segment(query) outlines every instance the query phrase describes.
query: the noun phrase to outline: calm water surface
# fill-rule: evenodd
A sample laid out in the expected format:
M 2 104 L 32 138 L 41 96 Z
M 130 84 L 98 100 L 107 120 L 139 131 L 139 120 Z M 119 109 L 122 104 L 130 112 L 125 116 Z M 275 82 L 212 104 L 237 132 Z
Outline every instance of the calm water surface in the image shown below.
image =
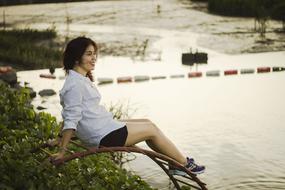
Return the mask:
M 207 172 L 201 175 L 201 179 L 208 183 L 209 189 L 285 189 L 285 164 L 284 160 L 285 114 L 284 110 L 285 104 L 283 100 L 285 96 L 284 84 L 285 80 L 285 73 L 269 73 L 265 74 L 238 75 L 234 76 L 221 76 L 217 78 L 203 77 L 199 79 L 190 79 L 186 78 L 158 80 L 138 83 L 120 84 L 116 83 L 98 87 L 103 97 L 102 101 L 107 107 L 111 104 L 122 103 L 130 108 L 131 113 L 136 110 L 133 114 L 133 118 L 147 117 L 153 120 L 184 153 L 195 157 L 195 159 L 207 166 Z M 167 66 L 161 63 L 148 63 L 134 64 L 128 59 L 102 58 L 97 65 L 95 73 L 99 76 L 112 76 L 115 80 L 116 76 L 133 76 L 141 74 L 152 76 L 159 72 L 168 77 L 172 74 L 186 74 L 188 69 L 181 68 L 180 64 Z M 285 52 L 237 56 L 231 57 L 223 56 L 212 58 L 213 62 L 201 69 L 204 72 L 208 66 L 213 68 L 241 68 L 249 65 L 253 68 L 266 65 L 271 66 L 282 65 L 285 57 Z M 127 165 L 154 186 L 160 189 L 169 189 L 168 180 L 159 168 L 144 156 L 137 155 L 137 159 Z M 37 76 L 41 73 L 48 73 L 47 69 L 39 71 L 25 71 L 17 73 L 21 81 L 29 81 L 31 86 L 37 91 L 47 88 L 53 88 L 58 92 L 64 81 L 59 79 L 53 80 L 41 79 Z M 48 98 L 36 98 L 33 104 L 48 107 L 47 111 L 60 118 L 60 108 L 58 95 Z M 59 77 L 64 75 L 62 71 L 58 69 L 55 74 Z M 272 57 L 277 61 L 273 64 L 267 61 Z M 113 59 L 119 60 L 115 64 Z M 140 146 L 146 147 L 142 142 Z
M 190 79 L 186 77 L 179 79 L 170 79 L 169 75 L 180 74 L 187 74 L 190 69 L 181 65 L 181 53 L 187 51 L 191 47 L 205 51 L 210 55 L 208 64 L 191 69 L 205 72 L 211 70 L 218 70 L 222 72 L 227 69 L 256 68 L 262 66 L 285 66 L 285 52 L 250 54 L 238 54 L 246 50 L 264 47 L 255 43 L 258 37 L 254 34 L 234 35 L 225 36 L 216 34 L 237 31 L 245 32 L 250 30 L 253 23 L 252 19 L 225 18 L 208 14 L 190 9 L 193 5 L 184 1 L 105 1 L 85 3 L 73 3 L 67 4 L 69 13 L 75 16 L 70 28 L 72 34 L 86 34 L 104 42 L 115 42 L 122 43 L 131 41 L 135 39 L 150 39 L 145 62 L 125 57 L 105 56 L 100 58 L 96 66 L 94 73 L 96 77 L 110 77 L 144 75 L 153 76 L 162 75 L 168 78 L 164 80 L 152 80 L 147 82 L 123 84 L 112 84 L 98 87 L 103 97 L 102 104 L 108 105 L 122 103 L 129 108 L 133 118 L 147 117 L 154 121 L 165 133 L 185 154 L 193 156 L 198 162 L 206 165 L 208 171 L 199 177 L 208 184 L 209 189 L 256 189 L 260 190 L 271 189 L 285 189 L 285 140 L 285 100 L 285 72 L 275 73 L 223 76 L 213 78 L 204 76 L 198 79 Z M 47 5 L 15 6 L 7 8 L 10 21 L 18 25 L 40 28 L 50 27 L 46 20 L 54 22 L 59 33 L 65 34 L 64 13 L 66 4 L 45 4 Z M 137 155 L 137 159 L 126 166 L 134 171 L 155 187 L 162 189 L 171 189 L 168 179 L 156 165 L 146 157 Z M 59 78 L 64 76 L 62 69 L 56 69 L 57 80 L 42 79 L 37 76 L 41 73 L 48 73 L 48 70 L 28 71 L 18 72 L 19 80 L 30 82 L 30 86 L 37 91 L 47 88 L 52 88 L 58 92 L 65 81 Z M 37 97 L 33 102 L 35 106 L 40 105 L 47 107 L 47 111 L 54 115 L 61 121 L 59 99 L 58 95 L 47 98 Z M 156 7 L 157 3 L 161 3 L 161 13 L 157 16 Z M 282 37 L 272 33 L 269 37 L 276 40 Z M 271 22 L 272 27 L 278 27 L 279 23 Z M 280 41 L 267 46 L 277 47 Z M 226 52 L 235 53 L 236 55 L 222 54 Z M 142 142 L 139 146 L 146 147 Z

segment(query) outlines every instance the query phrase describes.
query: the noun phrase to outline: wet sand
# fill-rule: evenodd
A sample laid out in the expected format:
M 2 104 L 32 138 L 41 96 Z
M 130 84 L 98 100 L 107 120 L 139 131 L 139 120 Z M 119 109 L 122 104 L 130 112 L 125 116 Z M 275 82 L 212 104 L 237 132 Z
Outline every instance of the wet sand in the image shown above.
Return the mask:
M 100 45 L 101 55 L 126 56 L 142 60 L 159 60 L 162 53 L 161 49 L 157 48 L 152 48 L 153 44 L 160 40 L 164 31 L 179 31 L 185 33 L 193 33 L 200 34 L 196 42 L 200 47 L 217 51 L 221 53 L 232 54 L 268 52 L 285 50 L 285 34 L 278 32 L 282 26 L 281 22 L 270 20 L 268 23 L 268 31 L 264 39 L 258 33 L 254 32 L 254 18 L 248 18 L 226 17 L 216 15 L 208 14 L 203 3 L 194 3 L 184 0 L 168 0 L 152 1 L 148 1 L 108 1 L 47 4 L 20 6 L 0 7 L 0 13 L 5 9 L 7 22 L 15 27 L 26 28 L 34 28 L 41 29 L 54 27 L 62 37 L 59 38 L 62 43 L 67 34 L 70 38 L 80 35 L 86 35 L 91 37 L 97 41 Z M 149 29 L 156 29 L 151 32 L 143 32 Z M 192 44 L 190 44 L 184 51 L 188 51 Z M 161 5 L 158 12 L 157 5 Z M 101 27 L 107 29 L 102 31 Z M 132 33 L 128 32 L 131 28 Z M 68 18 L 69 24 L 66 23 Z

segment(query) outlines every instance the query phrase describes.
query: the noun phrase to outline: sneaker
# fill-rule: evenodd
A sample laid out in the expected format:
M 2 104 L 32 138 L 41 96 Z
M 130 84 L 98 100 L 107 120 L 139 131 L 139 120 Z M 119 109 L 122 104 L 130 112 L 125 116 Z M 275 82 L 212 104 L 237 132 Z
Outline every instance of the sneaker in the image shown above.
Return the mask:
M 193 158 L 188 158 L 187 156 L 187 163 L 185 167 L 192 173 L 195 174 L 200 174 L 204 173 L 205 170 L 205 166 L 200 166 L 195 163 Z M 186 176 L 187 176 L 187 173 L 179 169 L 172 167 L 174 166 L 169 166 L 169 174 L 173 175 Z

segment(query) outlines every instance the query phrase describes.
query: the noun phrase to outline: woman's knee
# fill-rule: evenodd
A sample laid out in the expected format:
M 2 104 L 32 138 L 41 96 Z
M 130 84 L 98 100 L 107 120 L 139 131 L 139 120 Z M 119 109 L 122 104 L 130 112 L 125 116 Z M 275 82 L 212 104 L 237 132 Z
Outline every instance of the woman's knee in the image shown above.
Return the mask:
M 149 138 L 147 139 L 151 139 L 157 136 L 159 130 L 156 125 L 151 122 L 149 122 L 144 126 L 143 127 L 142 132 Z
M 161 131 L 157 126 L 158 125 L 156 125 L 152 122 L 150 122 L 151 131 L 152 135 L 152 137 L 156 137 L 160 135 Z

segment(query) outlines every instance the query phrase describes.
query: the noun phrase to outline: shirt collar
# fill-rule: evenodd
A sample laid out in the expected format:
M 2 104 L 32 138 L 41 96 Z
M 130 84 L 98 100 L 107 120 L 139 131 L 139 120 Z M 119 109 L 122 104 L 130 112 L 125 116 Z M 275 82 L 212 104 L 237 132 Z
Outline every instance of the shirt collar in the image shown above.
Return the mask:
M 85 77 L 81 74 L 71 69 L 69 71 L 69 75 L 76 78 L 87 81 L 89 81 L 91 80 L 87 77 Z

